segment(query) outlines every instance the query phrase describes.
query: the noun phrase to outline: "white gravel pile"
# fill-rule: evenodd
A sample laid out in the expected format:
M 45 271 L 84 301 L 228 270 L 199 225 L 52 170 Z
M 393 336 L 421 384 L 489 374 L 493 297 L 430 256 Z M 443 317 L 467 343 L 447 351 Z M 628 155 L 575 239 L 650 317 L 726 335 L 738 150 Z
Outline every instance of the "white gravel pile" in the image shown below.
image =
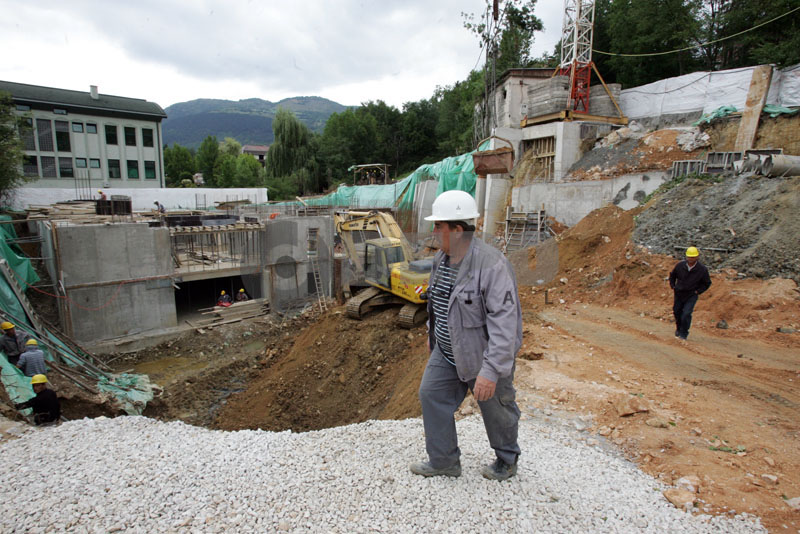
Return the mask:
M 175 422 L 164 423 L 142 417 L 72 421 L 56 427 L 28 432 L 22 438 L 0 444 L 0 476 L 4 498 L 0 500 L 0 532 L 43 532 L 325 532 L 619 532 L 742 533 L 765 532 L 755 517 L 696 517 L 672 507 L 660 493 L 665 487 L 616 455 L 578 441 L 575 431 L 526 417 L 520 424 L 520 442 L 523 452 L 517 477 L 502 483 L 482 479 L 478 469 L 493 459 L 479 415 L 458 422 L 464 474 L 459 478 L 421 478 L 408 472 L 408 463 L 425 458 L 421 420 L 377 421 L 307 433 L 248 431 L 230 432 L 212 431 Z

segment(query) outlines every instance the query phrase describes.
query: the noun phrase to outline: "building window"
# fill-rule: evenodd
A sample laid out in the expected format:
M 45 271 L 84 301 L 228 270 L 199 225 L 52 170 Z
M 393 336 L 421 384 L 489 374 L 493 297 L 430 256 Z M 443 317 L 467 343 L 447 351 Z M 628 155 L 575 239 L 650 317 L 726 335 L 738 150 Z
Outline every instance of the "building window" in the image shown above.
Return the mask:
M 76 158 L 75 163 L 76 168 L 87 168 L 87 162 L 86 158 Z
M 142 128 L 142 143 L 144 147 L 154 147 L 153 140 L 153 129 L 146 128 Z
M 155 163 L 154 161 L 145 161 L 144 163 L 145 179 L 156 179 Z
M 127 174 L 127 179 L 139 179 L 139 175 L 138 160 L 126 160 Z
M 55 158 L 51 156 L 41 156 L 42 178 L 56 178 L 57 176 L 56 171 Z
M 22 139 L 24 150 L 29 150 L 33 151 L 37 149 L 35 149 L 35 141 L 33 127 L 33 119 L 27 118 L 21 122 L 19 130 L 21 141 Z
M 54 114 L 65 115 L 67 115 L 67 111 L 66 109 L 58 108 L 54 108 L 53 111 Z
M 52 121 L 45 119 L 36 119 L 36 126 L 38 134 L 39 150 L 42 151 L 52 152 L 54 147 L 52 135 Z M 45 167 L 43 160 L 42 167 Z
M 114 125 L 105 125 L 106 145 L 117 145 L 118 141 L 117 140 L 117 127 Z
M 24 176 L 29 177 L 38 177 L 38 165 L 36 156 L 26 155 L 23 158 L 23 168 Z
M 86 126 L 86 133 L 95 134 L 97 133 L 97 125 L 92 123 L 87 123 Z
M 68 157 L 59 157 L 59 173 L 61 178 L 74 178 L 74 171 L 73 167 L 72 158 Z
M 109 178 L 116 179 L 121 179 L 120 162 L 118 159 L 108 159 L 108 172 Z
M 99 169 L 101 167 L 99 159 L 93 159 L 93 158 L 89 160 L 89 164 L 90 168 L 97 168 Z
M 16 106 L 17 111 L 30 111 L 31 109 L 32 108 L 28 105 L 18 104 Z
M 136 132 L 135 128 L 131 127 L 124 127 L 125 138 L 125 142 L 126 146 L 136 146 Z
M 57 150 L 61 152 L 71 152 L 69 128 L 69 123 L 65 121 L 55 121 L 56 141 Z
M 77 122 L 73 122 L 72 125 L 72 131 L 78 133 L 83 133 L 84 130 L 83 123 Z

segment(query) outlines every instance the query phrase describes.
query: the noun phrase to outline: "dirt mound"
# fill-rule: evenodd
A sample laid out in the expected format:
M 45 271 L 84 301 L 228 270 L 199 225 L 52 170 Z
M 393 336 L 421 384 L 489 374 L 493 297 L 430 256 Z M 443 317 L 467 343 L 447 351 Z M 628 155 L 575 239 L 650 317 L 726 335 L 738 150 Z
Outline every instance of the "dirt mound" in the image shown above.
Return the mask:
M 687 245 L 694 245 L 701 249 L 703 262 L 713 269 L 733 269 L 748 276 L 763 278 L 790 278 L 800 283 L 800 197 L 800 181 L 796 178 L 778 178 L 772 179 L 739 176 L 725 178 L 718 182 L 702 180 L 689 180 L 655 198 L 637 218 L 632 240 L 657 253 L 680 256 Z
M 673 161 L 700 159 L 703 153 L 701 148 L 689 152 L 682 150 L 678 142 L 679 135 L 687 130 L 665 129 L 654 131 L 640 138 L 621 139 L 618 143 L 611 146 L 594 148 L 584 153 L 580 159 L 569 169 L 565 181 L 603 180 L 631 173 L 640 173 L 650 171 L 665 171 L 671 168 Z
M 347 318 L 340 307 L 322 316 L 314 326 L 296 334 L 289 350 L 267 349 L 266 367 L 250 379 L 247 390 L 230 396 L 213 423 L 214 428 L 229 430 L 247 428 L 253 429 L 306 431 L 360 422 L 372 419 L 399 419 L 419 415 L 421 411 L 417 398 L 418 385 L 427 360 L 425 326 L 409 331 L 395 326 L 397 309 L 385 309 L 358 321 Z

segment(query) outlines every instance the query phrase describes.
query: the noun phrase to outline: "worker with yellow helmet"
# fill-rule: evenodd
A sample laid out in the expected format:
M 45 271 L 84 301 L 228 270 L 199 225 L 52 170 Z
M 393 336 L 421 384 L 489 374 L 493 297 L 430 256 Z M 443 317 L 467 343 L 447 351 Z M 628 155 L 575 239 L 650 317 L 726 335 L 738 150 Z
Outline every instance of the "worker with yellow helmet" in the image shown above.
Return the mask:
M 708 290 L 711 285 L 711 281 L 708 270 L 698 259 L 700 254 L 696 247 L 690 245 L 685 252 L 685 259 L 677 263 L 669 275 L 669 283 L 674 292 L 673 312 L 676 324 L 675 336 L 683 340 L 687 340 L 692 319 L 692 314 L 699 295 Z
M 0 338 L 0 350 L 4 353 L 11 364 L 16 366 L 22 353 L 25 352 L 25 344 L 29 336 L 21 332 L 17 332 L 15 325 L 7 321 L 0 323 L 3 334 Z
M 231 296 L 226 293 L 226 291 L 222 290 L 219 297 L 217 301 L 217 306 L 226 306 L 224 307 L 230 306 L 233 302 Z
M 248 301 L 249 297 L 246 292 L 244 288 L 240 288 L 235 297 L 235 301 L 237 302 L 241 302 Z
M 34 424 L 39 425 L 58 422 L 61 416 L 59 399 L 54 391 L 47 388 L 48 381 L 46 375 L 42 374 L 36 374 L 31 379 L 31 383 L 35 396 L 27 401 L 22 403 L 15 404 L 15 408 L 19 410 L 30 408 L 33 410 Z
M 27 376 L 32 377 L 41 374 L 46 374 L 47 371 L 45 363 L 44 353 L 39 348 L 37 340 L 33 339 L 29 339 L 26 343 L 26 351 L 22 353 L 16 366 Z

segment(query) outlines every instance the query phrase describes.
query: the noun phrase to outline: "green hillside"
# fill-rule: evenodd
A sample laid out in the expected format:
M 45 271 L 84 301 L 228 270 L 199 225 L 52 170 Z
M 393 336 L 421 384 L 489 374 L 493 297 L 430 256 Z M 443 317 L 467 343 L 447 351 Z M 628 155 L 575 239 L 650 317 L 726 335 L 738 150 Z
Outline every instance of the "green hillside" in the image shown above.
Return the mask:
M 298 119 L 315 132 L 321 132 L 330 114 L 344 111 L 348 107 L 320 97 L 292 97 L 275 103 L 255 98 L 236 101 L 213 99 L 200 99 L 173 104 L 165 109 L 168 117 L 163 123 L 164 143 L 169 145 L 176 143 L 188 147 L 197 148 L 205 137 L 214 134 L 220 141 L 226 137 L 232 137 L 243 144 L 255 144 L 268 145 L 273 142 L 272 119 L 280 106 L 291 111 L 298 117 Z

